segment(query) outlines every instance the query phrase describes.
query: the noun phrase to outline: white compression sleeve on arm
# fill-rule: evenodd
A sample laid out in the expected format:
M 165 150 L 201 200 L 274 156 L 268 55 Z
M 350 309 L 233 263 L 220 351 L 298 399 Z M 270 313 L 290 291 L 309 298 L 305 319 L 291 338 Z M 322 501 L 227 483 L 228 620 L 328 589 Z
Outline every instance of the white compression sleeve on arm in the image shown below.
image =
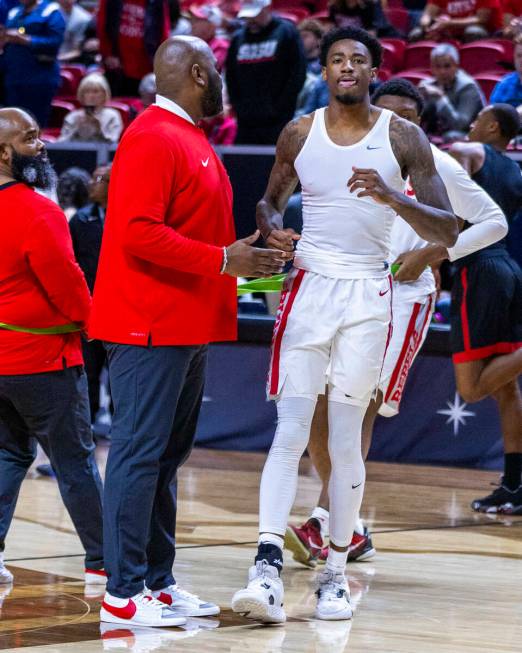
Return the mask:
M 277 403 L 278 423 L 274 439 L 263 470 L 260 488 L 260 533 L 273 533 L 284 536 L 291 509 L 294 502 L 297 488 L 299 462 L 308 443 L 311 425 L 316 405 L 316 399 L 297 397 L 281 398 Z

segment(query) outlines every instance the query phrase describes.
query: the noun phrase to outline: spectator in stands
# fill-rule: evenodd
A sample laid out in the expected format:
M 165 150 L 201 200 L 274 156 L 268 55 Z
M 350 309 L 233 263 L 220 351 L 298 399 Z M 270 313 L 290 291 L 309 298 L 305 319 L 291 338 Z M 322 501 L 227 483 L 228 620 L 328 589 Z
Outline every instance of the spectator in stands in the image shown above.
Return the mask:
M 75 62 L 79 60 L 81 56 L 86 30 L 92 18 L 91 14 L 84 9 L 74 0 L 58 0 L 66 23 L 64 39 L 59 51 L 58 58 L 61 62 Z
M 221 9 L 215 5 L 211 4 L 198 5 L 194 4 L 189 7 L 189 12 L 191 23 L 191 31 L 192 35 L 200 38 L 208 43 L 212 50 L 217 60 L 217 69 L 221 72 L 224 66 L 230 42 L 226 39 L 219 36 L 217 31 L 222 27 L 223 21 L 223 15 Z
M 75 257 L 84 274 L 89 290 L 93 293 L 101 246 L 106 211 L 108 199 L 108 193 L 111 165 L 98 167 L 94 172 L 88 188 L 89 202 L 80 209 L 71 219 L 69 225 Z M 100 407 L 100 376 L 106 360 L 106 353 L 102 343 L 97 340 L 88 341 L 83 338 L 82 343 L 84 362 L 88 382 L 91 422 L 93 426 Z
M 242 5 L 237 17 L 246 19 L 246 24 L 233 36 L 226 61 L 226 79 L 230 101 L 237 115 L 238 127 L 237 143 L 250 144 L 274 144 L 281 130 L 294 115 L 297 99 L 306 77 L 306 62 L 302 42 L 296 27 L 291 23 L 273 14 L 270 0 L 250 0 Z
M 89 196 L 90 175 L 86 170 L 76 167 L 70 167 L 61 173 L 59 176 L 56 190 L 58 203 L 60 207 L 64 212 L 68 221 L 80 209 L 87 204 Z
M 329 17 L 332 23 L 337 27 L 345 27 L 352 26 L 362 28 L 369 32 L 374 36 L 377 36 L 378 20 L 377 8 L 378 2 L 371 0 L 333 0 L 329 7 Z
M 507 103 L 518 109 L 522 104 L 522 43 L 516 43 L 514 50 L 514 61 L 515 71 L 506 75 L 502 80 L 497 83 L 491 95 L 490 101 L 492 104 L 497 103 Z
M 503 35 L 507 38 L 517 40 L 522 37 L 522 0 L 501 0 L 503 16 Z
M 142 111 L 147 108 L 155 102 L 155 98 L 157 90 L 156 87 L 156 79 L 154 73 L 150 73 L 141 80 L 138 89 L 142 107 Z
M 123 130 L 123 124 L 120 114 L 116 109 L 105 106 L 111 98 L 110 89 L 107 81 L 104 76 L 98 73 L 91 73 L 82 79 L 78 88 L 77 99 L 83 107 L 72 111 L 65 117 L 60 136 L 58 141 L 76 141 L 117 143 Z
M 46 127 L 49 118 L 51 102 L 59 86 L 60 78 L 57 56 L 64 37 L 65 21 L 58 4 L 44 0 L 21 0 L 19 4 L 9 11 L 4 30 L 0 36 L 0 52 L 3 48 L 2 65 L 5 72 L 4 80 L 6 104 L 26 109 L 34 116 L 40 127 Z
M 309 99 L 314 93 L 315 84 L 321 76 L 321 65 L 319 60 L 320 46 L 321 40 L 325 30 L 321 22 L 313 19 L 306 19 L 299 24 L 298 28 L 303 44 L 307 65 L 306 79 L 303 87 L 298 97 L 296 109 L 296 116 L 303 114 L 303 110 Z
M 431 51 L 431 67 L 433 78 L 422 81 L 419 85 L 419 89 L 425 98 L 426 104 L 423 121 L 426 129 L 429 134 L 442 136 L 446 141 L 455 140 L 464 136 L 467 132 L 471 124 L 485 103 L 481 89 L 473 78 L 459 68 L 459 53 L 453 45 L 447 44 L 440 44 Z
M 446 38 L 457 38 L 467 42 L 490 36 L 502 28 L 502 12 L 499 0 L 468 0 L 464 1 L 446 0 L 429 0 L 417 27 L 410 34 L 410 40 L 418 40 L 424 38 L 438 40 Z
M 169 3 L 165 0 L 100 0 L 97 20 L 101 54 L 112 91 L 116 96 L 137 96 L 140 80 L 152 70 L 153 56 L 159 45 L 168 37 L 171 25 Z

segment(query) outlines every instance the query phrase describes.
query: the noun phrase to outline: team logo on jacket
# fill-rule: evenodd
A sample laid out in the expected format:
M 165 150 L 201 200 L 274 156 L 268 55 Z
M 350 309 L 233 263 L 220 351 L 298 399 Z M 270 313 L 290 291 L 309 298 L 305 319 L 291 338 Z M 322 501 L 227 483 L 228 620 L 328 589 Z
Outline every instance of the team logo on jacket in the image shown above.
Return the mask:
M 274 60 L 278 42 L 277 40 L 268 40 L 260 43 L 245 43 L 240 46 L 237 57 L 237 61 L 240 63 L 258 63 L 262 61 Z

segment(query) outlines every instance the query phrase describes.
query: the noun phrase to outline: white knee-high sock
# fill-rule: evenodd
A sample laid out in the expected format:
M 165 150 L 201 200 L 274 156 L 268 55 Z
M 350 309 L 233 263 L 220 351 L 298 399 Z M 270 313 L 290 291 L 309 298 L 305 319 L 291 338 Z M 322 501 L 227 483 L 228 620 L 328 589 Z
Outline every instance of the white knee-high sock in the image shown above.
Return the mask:
M 361 450 L 361 428 L 366 407 L 329 400 L 328 405 L 329 435 L 329 450 L 332 467 L 329 485 L 330 509 L 330 541 L 340 547 L 348 546 L 351 540 L 363 497 L 365 480 L 365 468 Z
M 273 533 L 283 536 L 285 532 L 291 509 L 294 502 L 297 488 L 299 462 L 308 443 L 313 415 L 315 410 L 316 400 L 302 397 L 289 397 L 280 399 L 277 404 L 278 422 L 274 439 L 263 471 L 260 488 L 260 533 Z

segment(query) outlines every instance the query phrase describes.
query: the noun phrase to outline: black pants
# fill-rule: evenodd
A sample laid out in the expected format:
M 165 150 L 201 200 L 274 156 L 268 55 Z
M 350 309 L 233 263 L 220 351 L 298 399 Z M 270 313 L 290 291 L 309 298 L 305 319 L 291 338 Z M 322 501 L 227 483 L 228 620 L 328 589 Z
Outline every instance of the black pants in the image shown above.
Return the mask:
M 28 375 L 0 376 L 0 551 L 4 550 L 4 543 L 14 512 L 21 484 L 36 455 L 36 441 L 38 441 L 47 455 L 56 474 L 60 493 L 86 552 L 86 568 L 103 569 L 102 522 L 102 485 L 94 457 L 94 445 L 90 428 L 86 374 L 80 366 L 58 371 Z
M 87 375 L 91 422 L 91 424 L 95 424 L 95 419 L 100 407 L 100 376 L 107 359 L 106 351 L 102 342 L 97 340 L 90 341 L 82 340 L 82 345 L 85 369 Z
M 106 469 L 104 511 L 104 538 L 105 568 L 108 574 L 108 592 L 120 598 L 130 597 L 143 590 L 144 581 L 149 589 L 158 590 L 174 583 L 172 568 L 175 556 L 176 494 L 176 473 L 188 456 L 193 444 L 203 393 L 207 346 L 176 346 L 144 347 L 106 343 L 114 411 L 111 434 L 111 446 Z

